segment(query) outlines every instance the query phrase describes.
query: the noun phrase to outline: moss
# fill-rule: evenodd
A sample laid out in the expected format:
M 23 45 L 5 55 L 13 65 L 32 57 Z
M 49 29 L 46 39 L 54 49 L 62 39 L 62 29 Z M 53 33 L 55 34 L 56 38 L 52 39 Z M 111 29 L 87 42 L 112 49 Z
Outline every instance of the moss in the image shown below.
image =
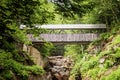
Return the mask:
M 13 77 L 12 73 L 16 75 L 14 76 L 21 78 L 22 80 L 26 80 L 28 78 L 29 74 L 40 75 L 42 75 L 44 72 L 43 68 L 37 65 L 31 65 L 33 66 L 28 65 L 24 65 L 19 62 L 18 63 L 15 59 L 14 61 L 13 54 L 12 53 L 4 51 L 5 50 L 0 50 L 0 56 L 1 54 L 0 59 L 0 68 L 1 72 L 0 73 L 0 77 L 6 80 L 14 80 L 12 79 Z
M 108 76 L 104 76 L 100 79 L 103 80 L 120 80 L 120 74 L 119 76 L 120 72 L 120 68 L 118 68 L 118 69 L 114 71 L 110 74 Z
M 112 45 L 110 46 L 113 46 L 119 43 L 120 43 L 120 35 L 116 35 L 118 36 L 115 36 L 112 42 Z
M 95 69 L 91 69 L 86 73 L 94 80 L 95 80 L 98 75 L 98 74 L 100 70 L 100 68 L 93 68 Z
M 30 71 L 34 74 L 40 75 L 44 73 L 44 72 L 43 68 L 38 65 L 34 65 L 32 66 L 25 66 L 24 69 L 28 71 Z

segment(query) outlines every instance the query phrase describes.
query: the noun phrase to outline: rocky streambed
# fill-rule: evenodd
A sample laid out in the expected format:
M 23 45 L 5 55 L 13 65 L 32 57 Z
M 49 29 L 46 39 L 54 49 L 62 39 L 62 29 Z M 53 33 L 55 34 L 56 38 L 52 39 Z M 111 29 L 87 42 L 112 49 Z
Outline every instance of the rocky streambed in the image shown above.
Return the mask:
M 46 71 L 46 80 L 69 80 L 70 72 L 70 71 L 72 67 L 73 62 L 71 58 L 70 57 L 56 56 L 50 56 L 52 57 L 48 57 L 48 64 L 45 69 Z

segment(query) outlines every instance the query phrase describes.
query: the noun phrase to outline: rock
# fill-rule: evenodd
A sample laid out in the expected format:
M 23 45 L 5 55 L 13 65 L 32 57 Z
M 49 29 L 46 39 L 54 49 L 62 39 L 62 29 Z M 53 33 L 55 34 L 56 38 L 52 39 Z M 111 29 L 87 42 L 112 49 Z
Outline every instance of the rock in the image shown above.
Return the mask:
M 56 66 L 58 65 L 54 66 L 54 68 L 59 69 L 63 68 L 60 66 Z
M 60 59 L 64 57 L 62 56 L 51 56 L 53 57 L 48 57 L 49 60 L 53 59 L 52 60 L 56 59 Z
M 45 75 L 47 75 L 46 79 L 47 77 L 47 80 L 52 80 L 52 76 L 50 72 L 49 72 Z
M 57 73 L 53 75 L 59 80 L 62 80 L 62 77 Z
M 103 62 L 104 64 L 105 58 L 101 58 L 99 61 L 102 65 Z
M 50 72 L 53 78 L 57 78 L 55 80 L 57 79 L 57 80 L 68 80 L 69 79 L 70 72 L 73 62 L 70 57 L 63 57 L 63 56 L 52 56 L 52 57 L 48 57 L 49 60 L 48 61 L 49 61 L 50 65 L 53 65 L 49 67 Z M 48 75 L 49 78 L 49 75 Z M 54 79 L 53 80 L 54 80 Z
M 56 64 L 54 65 L 58 66 L 62 66 L 62 62 L 60 61 L 56 61 Z

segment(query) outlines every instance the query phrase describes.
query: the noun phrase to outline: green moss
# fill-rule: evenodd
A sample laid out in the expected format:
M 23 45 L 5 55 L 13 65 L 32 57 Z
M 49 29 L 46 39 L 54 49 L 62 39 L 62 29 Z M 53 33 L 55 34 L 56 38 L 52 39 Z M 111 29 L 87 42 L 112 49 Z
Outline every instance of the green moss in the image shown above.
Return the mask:
M 95 80 L 98 75 L 100 68 L 93 68 L 95 69 L 91 69 L 86 73 L 94 80 Z
M 115 37 L 114 38 L 112 42 L 112 46 L 116 45 L 116 44 L 120 43 L 120 35 L 118 35 Z
M 114 71 L 110 74 L 107 76 L 102 77 L 101 80 L 120 80 L 120 68 L 118 68 L 118 69 Z
M 33 73 L 34 74 L 40 75 L 44 73 L 44 72 L 43 68 L 38 65 L 35 65 L 31 66 L 25 66 L 24 69 Z
M 93 69 L 98 63 L 98 58 L 96 57 L 92 57 L 87 61 L 82 62 L 81 69 L 81 71 L 88 71 L 89 69 Z

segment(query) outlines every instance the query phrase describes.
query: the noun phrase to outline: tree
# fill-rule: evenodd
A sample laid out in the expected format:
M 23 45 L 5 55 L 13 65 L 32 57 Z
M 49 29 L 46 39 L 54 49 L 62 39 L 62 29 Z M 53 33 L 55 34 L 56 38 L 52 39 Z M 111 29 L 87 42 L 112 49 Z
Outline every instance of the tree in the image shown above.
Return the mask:
M 114 23 L 118 23 L 119 21 L 120 15 L 119 17 L 120 11 L 120 7 L 119 9 L 120 3 L 119 5 L 120 1 L 118 0 L 57 0 L 57 2 L 53 2 L 58 6 L 57 9 L 57 10 L 63 13 L 63 15 L 67 17 L 70 16 L 77 14 L 78 15 L 80 19 L 80 23 L 105 23 L 109 25 L 113 24 Z
M 31 25 L 33 20 L 36 18 L 33 19 L 33 16 L 35 16 L 35 11 L 39 10 L 37 9 L 39 5 L 42 5 L 39 0 L 1 0 L 0 3 L 0 71 L 1 69 L 0 75 L 0 79 L 8 80 L 13 80 L 14 76 L 12 75 L 16 75 L 16 77 L 22 80 L 26 80 L 30 72 L 36 74 L 40 75 L 41 74 L 44 72 L 42 68 L 37 66 L 33 63 L 29 57 L 28 58 L 31 62 L 31 64 L 26 65 L 25 62 L 26 60 L 23 55 L 24 55 L 28 56 L 20 48 L 19 44 L 27 44 L 29 43 L 26 37 L 26 32 L 24 30 L 20 30 L 19 28 L 20 24 Z M 38 16 L 43 16 L 41 15 L 40 15 Z M 48 13 L 47 11 L 46 14 Z M 45 12 L 44 10 L 43 12 Z M 42 23 L 44 23 L 43 21 Z M 32 66 L 29 66 L 30 65 Z

